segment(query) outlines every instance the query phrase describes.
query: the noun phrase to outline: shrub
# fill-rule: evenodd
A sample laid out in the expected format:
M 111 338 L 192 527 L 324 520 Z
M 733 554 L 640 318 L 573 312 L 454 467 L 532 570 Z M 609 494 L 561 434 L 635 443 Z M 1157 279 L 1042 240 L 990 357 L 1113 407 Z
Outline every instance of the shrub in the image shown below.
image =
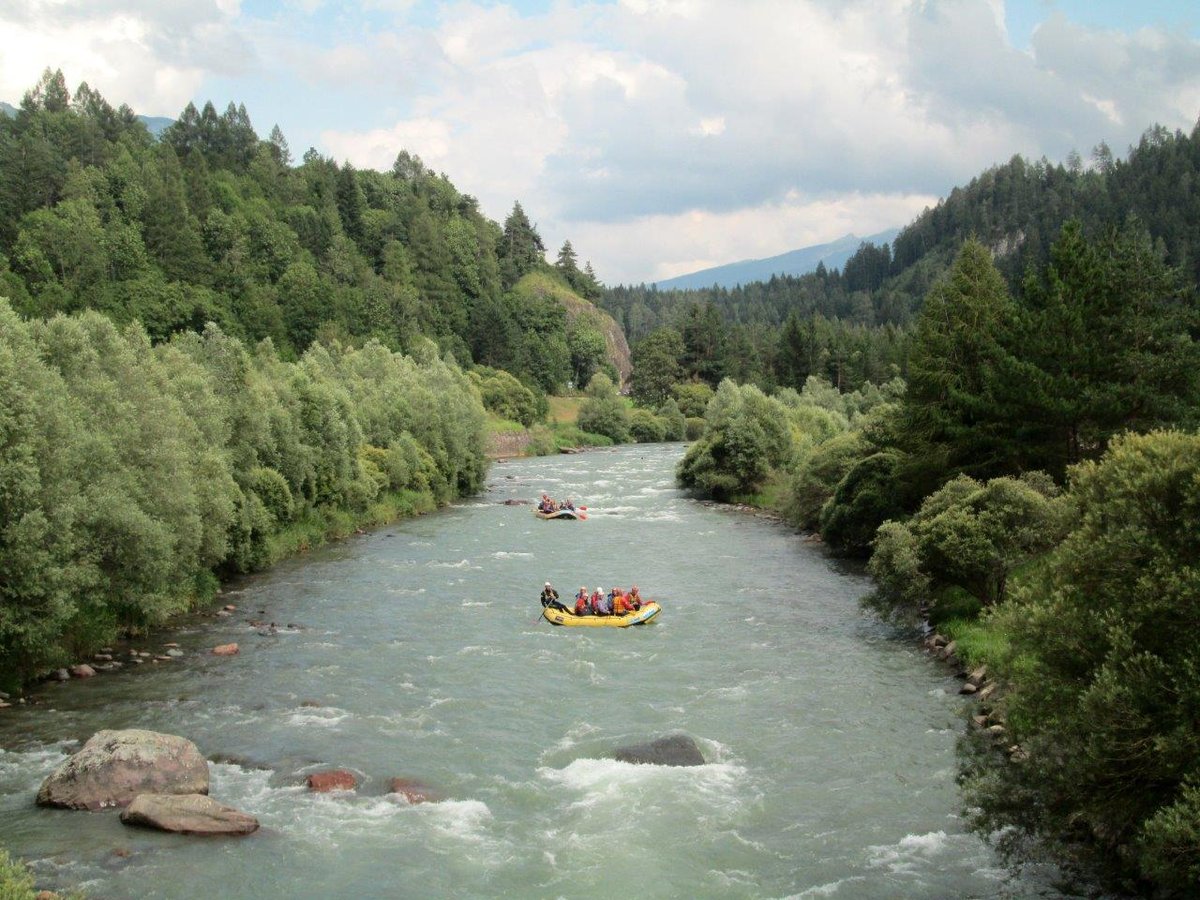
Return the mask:
M 687 421 L 674 399 L 668 399 L 659 409 L 657 415 L 662 420 L 664 427 L 664 440 L 671 441 L 681 441 L 687 439 Z
M 1083 463 L 1071 470 L 1069 495 L 1077 510 L 1073 529 L 1015 598 L 996 611 L 1005 615 L 1015 651 L 1029 659 L 1029 671 L 1012 684 L 1006 699 L 1010 732 L 1027 757 L 1017 766 L 978 757 L 966 775 L 967 803 L 977 808 L 973 824 L 986 832 L 1011 827 L 1077 849 L 1082 837 L 1114 875 L 1143 880 L 1139 892 L 1193 894 L 1200 867 L 1200 753 L 1200 722 L 1195 701 L 1200 695 L 1200 567 L 1200 434 L 1159 432 L 1118 437 L 1100 461 Z
M 645 409 L 637 408 L 632 411 L 629 416 L 629 430 L 634 440 L 639 443 L 648 443 L 661 442 L 666 439 L 666 426 L 662 419 Z

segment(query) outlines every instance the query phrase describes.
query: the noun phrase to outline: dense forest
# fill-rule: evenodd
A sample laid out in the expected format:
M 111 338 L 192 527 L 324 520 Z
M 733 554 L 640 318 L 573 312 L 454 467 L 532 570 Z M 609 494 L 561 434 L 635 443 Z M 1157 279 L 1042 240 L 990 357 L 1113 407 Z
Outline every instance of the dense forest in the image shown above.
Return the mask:
M 1144 224 L 1157 250 L 1192 282 L 1200 278 L 1200 126 L 1189 135 L 1155 126 L 1120 160 L 1103 143 L 1094 150 L 1089 167 L 1074 153 L 1064 165 L 1016 158 L 983 173 L 949 195 L 902 230 L 891 245 L 864 244 L 839 272 L 821 266 L 809 276 L 779 276 L 741 287 L 682 291 L 643 286 L 619 286 L 604 290 L 600 303 L 623 325 L 632 345 L 665 326 L 687 337 L 694 356 L 698 323 L 721 323 L 722 336 L 708 353 L 718 358 L 721 374 L 765 388 L 801 387 L 809 374 L 821 376 L 850 391 L 869 381 L 878 383 L 906 370 L 910 329 L 930 287 L 949 268 L 964 240 L 975 237 L 992 251 L 996 266 L 1012 290 L 1020 293 L 1027 270 L 1045 265 L 1064 222 L 1075 219 L 1091 239 L 1133 216 Z
M 533 273 L 553 277 L 586 301 L 600 292 L 589 263 L 582 267 L 569 240 L 549 266 L 540 234 L 517 202 L 502 227 L 481 214 L 476 200 L 402 150 L 389 172 L 360 171 L 310 150 L 297 162 L 278 127 L 260 141 L 243 106 L 186 108 L 157 142 L 126 106 L 116 110 L 85 83 L 71 97 L 60 73 L 47 72 L 12 117 L 0 117 L 0 291 L 23 317 L 96 309 L 120 324 L 139 320 L 156 343 L 183 329 L 198 330 L 213 321 L 227 334 L 252 343 L 269 338 L 285 358 L 296 358 L 317 338 L 360 344 L 371 337 L 391 349 L 405 351 L 427 336 L 460 361 L 507 370 L 536 391 L 553 391 L 573 381 L 582 384 L 605 362 L 605 316 L 598 312 L 573 317 L 545 291 L 523 288 L 522 279 Z
M 1200 310 L 1193 273 L 1169 264 L 1164 248 L 1137 219 L 1090 236 L 1077 219 L 1062 226 L 1043 264 L 1030 264 L 1018 290 L 1011 289 L 990 247 L 969 239 L 925 295 L 912 330 L 907 378 L 845 394 L 813 375 L 799 392 L 722 382 L 704 408 L 702 433 L 677 467 L 678 482 L 717 499 L 773 502 L 798 526 L 815 530 L 833 551 L 867 558 L 877 586 L 867 605 L 896 620 L 928 622 L 951 637 L 959 665 L 991 672 L 1005 687 L 980 707 L 982 724 L 964 741 L 962 773 L 972 823 L 1014 851 L 1053 848 L 1124 890 L 1188 897 L 1200 881 L 1200 727 L 1195 704 L 1200 692 L 1200 585 L 1194 561 L 1200 558 Z M 635 357 L 648 345 L 683 347 L 672 329 L 664 327 L 635 347 Z M 688 385 L 677 382 L 664 387 L 677 396 Z
M 545 392 L 594 381 L 601 408 L 622 376 L 624 340 L 611 319 L 588 302 L 600 292 L 595 275 L 566 241 L 551 265 L 539 234 L 518 202 L 502 227 L 481 215 L 476 201 L 402 151 L 390 172 L 358 171 L 309 151 L 298 164 L 278 128 L 260 141 L 243 106 L 188 108 L 156 140 L 127 106 L 116 109 L 85 84 L 71 96 L 60 73 L 47 71 L 12 116 L 0 116 L 0 665 L 0 682 L 10 687 L 213 596 L 218 577 L 263 567 L 289 552 L 365 524 L 429 508 L 479 488 L 485 469 L 485 409 L 528 426 L 545 416 Z M 651 416 L 651 438 L 667 426 Z M 617 424 L 630 434 L 624 406 Z

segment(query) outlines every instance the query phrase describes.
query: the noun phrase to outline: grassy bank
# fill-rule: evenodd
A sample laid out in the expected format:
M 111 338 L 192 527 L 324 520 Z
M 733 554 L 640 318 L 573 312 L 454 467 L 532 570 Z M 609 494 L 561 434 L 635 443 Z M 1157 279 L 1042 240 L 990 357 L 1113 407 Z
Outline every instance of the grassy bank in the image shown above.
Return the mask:
M 580 407 L 586 398 L 581 396 L 548 396 L 549 410 L 546 423 L 535 425 L 527 429 L 518 422 L 489 413 L 487 427 L 493 445 L 512 443 L 511 438 L 518 435 L 529 436 L 519 453 L 498 453 L 494 455 L 545 456 L 576 449 L 612 446 L 614 442 L 608 437 L 584 431 L 577 426 Z
M 342 539 L 360 530 L 388 524 L 403 518 L 419 515 L 437 509 L 438 503 L 429 491 L 396 491 L 383 494 L 364 510 L 328 509 L 313 509 L 268 539 L 269 566 L 287 557 L 305 552 L 329 541 Z

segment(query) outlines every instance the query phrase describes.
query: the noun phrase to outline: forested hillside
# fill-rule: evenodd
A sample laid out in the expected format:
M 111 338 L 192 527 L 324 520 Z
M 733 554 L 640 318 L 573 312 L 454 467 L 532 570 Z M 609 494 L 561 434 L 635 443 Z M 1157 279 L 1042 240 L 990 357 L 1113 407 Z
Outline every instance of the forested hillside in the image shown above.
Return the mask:
M 1085 236 L 1095 240 L 1132 217 L 1140 221 L 1165 259 L 1194 283 L 1200 276 L 1200 127 L 1189 135 L 1154 126 L 1122 160 L 1101 143 L 1087 168 L 1076 155 L 1064 165 L 1016 158 L 979 175 L 904 228 L 890 245 L 864 244 L 840 271 L 821 267 L 810 276 L 780 277 L 731 289 L 663 290 L 645 286 L 619 286 L 605 291 L 600 302 L 623 325 L 633 345 L 662 326 L 684 335 L 699 321 L 712 319 L 725 325 L 721 346 L 715 348 L 724 374 L 768 388 L 779 386 L 801 387 L 809 373 L 824 377 L 846 388 L 856 388 L 867 380 L 880 381 L 907 367 L 907 334 L 929 288 L 950 266 L 965 239 L 976 238 L 989 248 L 1010 289 L 1019 293 L 1026 270 L 1047 264 L 1051 246 L 1068 219 L 1079 220 Z
M 537 390 L 553 390 L 603 364 L 603 345 L 603 316 L 572 315 L 547 292 L 513 290 L 525 274 L 540 272 L 563 283 L 563 292 L 587 300 L 600 291 L 590 264 L 580 268 L 569 241 L 548 266 L 540 236 L 518 203 L 502 227 L 481 214 L 477 201 L 403 151 L 389 172 L 359 171 L 309 150 L 297 161 L 278 127 L 260 141 L 244 106 L 186 108 L 157 142 L 127 106 L 116 109 L 85 84 L 71 97 L 59 73 L 47 73 L 12 117 L 0 117 L 0 291 L 21 315 L 42 317 L 85 309 L 100 310 L 119 323 L 140 320 L 154 342 L 213 321 L 227 333 L 252 343 L 268 337 L 287 358 L 298 356 L 318 337 L 356 343 L 373 337 L 391 349 L 408 349 L 426 335 L 459 361 L 506 369 Z
M 284 555 L 359 526 L 430 508 L 480 487 L 486 467 L 484 406 L 528 426 L 545 413 L 544 392 L 588 382 L 602 370 L 628 375 L 628 350 L 618 325 L 588 302 L 600 289 L 589 264 L 580 269 L 569 241 L 549 265 L 539 234 L 518 203 L 502 227 L 481 214 L 476 201 L 402 151 L 390 172 L 359 171 L 309 151 L 298 165 L 278 128 L 260 141 L 243 106 L 187 108 L 157 141 L 127 106 L 116 109 L 84 84 L 70 96 L 60 73 L 47 73 L 12 116 L 0 116 L 0 684 L 10 686 L 211 597 L 219 576 L 261 568 Z

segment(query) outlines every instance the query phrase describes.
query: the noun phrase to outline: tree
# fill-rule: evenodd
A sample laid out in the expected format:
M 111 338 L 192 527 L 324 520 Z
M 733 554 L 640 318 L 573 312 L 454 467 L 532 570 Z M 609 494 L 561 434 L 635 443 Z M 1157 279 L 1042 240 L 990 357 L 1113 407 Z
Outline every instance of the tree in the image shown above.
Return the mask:
M 539 234 L 526 215 L 519 202 L 516 202 L 510 214 L 505 221 L 502 236 L 496 250 L 497 257 L 499 261 L 503 287 L 508 288 L 515 284 L 521 277 L 544 263 L 545 247 Z
M 567 342 L 571 358 L 572 379 L 577 386 L 587 384 L 603 362 L 607 351 L 605 336 L 595 328 L 590 326 L 582 319 L 578 319 L 568 332 Z
M 783 465 L 791 449 L 786 410 L 778 401 L 767 397 L 753 385 L 738 386 L 731 379 L 724 379 L 706 410 L 704 434 L 689 449 L 676 468 L 676 480 L 682 486 L 699 490 L 715 499 L 724 501 L 752 493 L 760 487 L 772 470 Z
M 580 407 L 577 422 L 579 428 L 586 432 L 607 436 L 617 443 L 627 442 L 630 438 L 629 415 L 624 402 L 617 392 L 615 385 L 605 374 L 597 373 L 591 380 L 587 388 L 587 397 Z
M 1015 354 L 1023 363 L 1013 403 L 1013 425 L 1025 448 L 1026 464 L 1044 466 L 1060 478 L 1068 466 L 1085 458 L 1099 458 L 1114 435 L 1127 428 L 1141 430 L 1193 420 L 1200 389 L 1200 345 L 1192 336 L 1200 332 L 1200 315 L 1178 271 L 1167 266 L 1136 219 L 1094 243 L 1086 240 L 1079 222 L 1068 222 L 1052 249 L 1050 263 L 1040 274 L 1027 276 L 1023 295 L 1026 312 Z
M 891 614 L 915 619 L 948 587 L 958 587 L 973 596 L 983 608 L 1000 604 L 1007 598 L 1009 577 L 1016 568 L 1045 553 L 1062 539 L 1066 508 L 1053 481 L 1043 473 L 1027 473 L 1019 479 L 1000 477 L 983 484 L 965 475 L 957 476 L 925 499 L 916 515 L 906 522 L 886 522 L 878 531 L 869 568 L 878 585 L 871 604 Z
M 725 375 L 724 355 L 725 347 L 725 329 L 716 306 L 710 302 L 702 306 L 692 306 L 688 311 L 681 333 L 684 346 L 683 364 L 687 375 L 698 378 L 715 388 Z
M 684 353 L 683 341 L 678 332 L 671 328 L 661 328 L 644 338 L 634 346 L 631 356 L 632 372 L 630 379 L 630 390 L 634 401 L 644 406 L 660 406 L 670 397 L 672 386 L 678 382 L 683 374 L 680 359 Z M 699 409 L 691 414 L 702 415 L 704 409 Z
M 929 291 L 921 312 L 909 362 L 908 388 L 904 398 L 906 439 L 913 448 L 930 444 L 943 446 L 952 467 L 961 471 L 996 473 L 1006 471 L 1013 459 L 1011 423 L 998 413 L 996 396 L 999 373 L 1007 358 L 1005 347 L 1015 327 L 1016 309 L 987 249 L 975 239 L 965 242 L 950 272 Z
M 987 834 L 1006 827 L 1013 834 L 1035 834 L 1060 846 L 1084 851 L 1089 844 L 1111 875 L 1143 880 L 1141 890 L 1174 890 L 1179 897 L 1192 893 L 1200 867 L 1200 846 L 1193 840 L 1200 826 L 1196 789 L 1200 781 L 1200 721 L 1195 712 L 1200 693 L 1200 617 L 1195 606 L 1200 593 L 1200 499 L 1200 436 L 1174 431 L 1116 437 L 1101 460 L 1083 462 L 1071 471 L 1070 494 L 1079 511 L 1069 535 L 1038 570 L 1028 588 L 994 614 L 1022 662 L 1021 676 L 1006 698 L 1011 739 L 1020 745 L 1025 759 L 1017 766 L 984 754 L 973 760 L 966 779 L 968 806 L 977 807 L 972 823 Z

